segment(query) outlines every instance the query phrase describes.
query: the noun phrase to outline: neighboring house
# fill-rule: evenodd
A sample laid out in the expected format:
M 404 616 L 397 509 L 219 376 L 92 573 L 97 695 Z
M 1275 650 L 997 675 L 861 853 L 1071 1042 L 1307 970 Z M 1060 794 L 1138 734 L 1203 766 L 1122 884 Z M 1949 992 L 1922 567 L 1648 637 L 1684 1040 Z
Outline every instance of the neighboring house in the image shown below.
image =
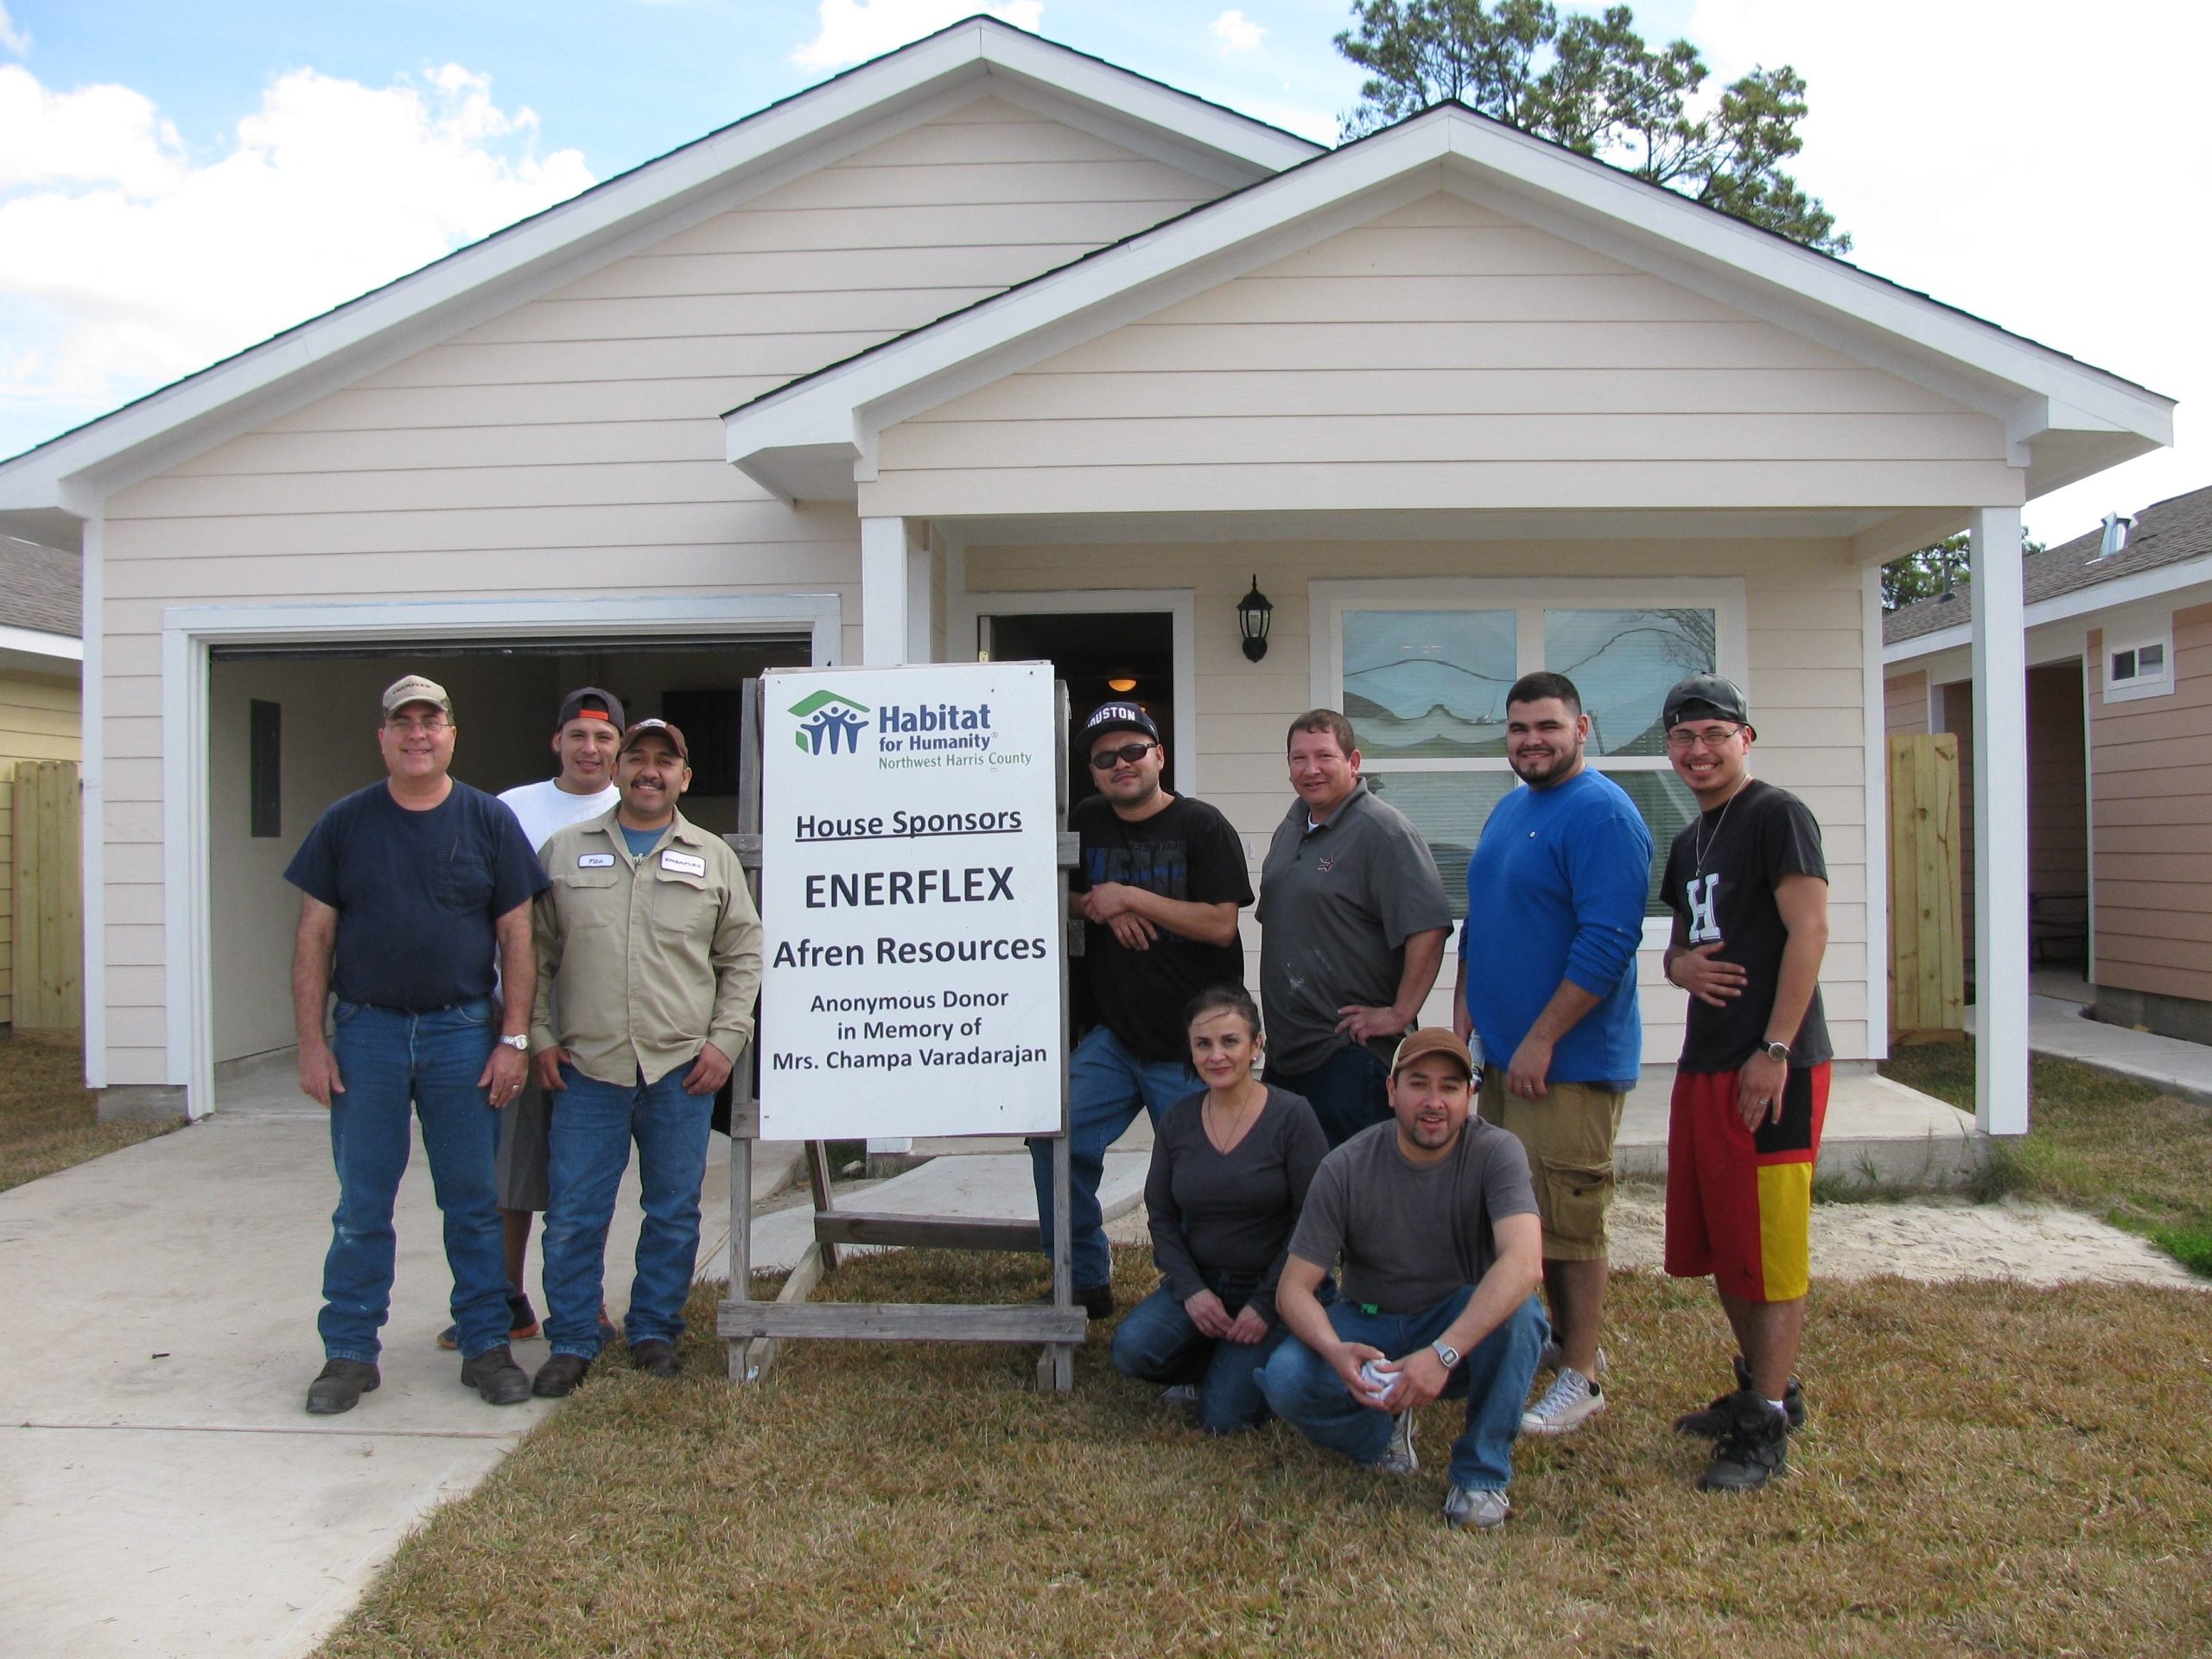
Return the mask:
M 2133 521 L 2113 515 L 2103 529 L 2024 559 L 2031 957 L 2082 966 L 2099 1018 L 2212 1042 L 2212 486 L 2145 507 Z M 1902 607 L 1885 619 L 1886 722 L 1891 732 L 1960 732 L 1963 760 L 1971 751 L 1974 693 L 1966 599 L 1944 594 Z M 1972 823 L 1971 785 L 1961 791 L 1962 815 Z
M 1712 667 L 1745 681 L 1758 714 L 1761 772 L 1804 795 L 1825 823 L 1833 887 L 1826 997 L 1840 1058 L 1863 1070 L 1887 1051 L 1878 585 L 1880 563 L 1957 530 L 2014 548 L 2023 501 L 2171 441 L 2169 399 L 1600 163 L 1446 105 L 1334 152 L 992 21 L 974 19 L 800 94 L 0 467 L 0 526 L 83 545 L 95 628 L 88 643 L 88 1067 L 93 1084 L 206 1112 L 216 1061 L 287 1042 L 289 906 L 277 873 L 313 810 L 365 768 L 374 688 L 404 664 L 432 664 L 459 699 L 461 775 L 486 784 L 508 737 L 540 746 L 546 695 L 569 672 L 647 684 L 662 648 L 712 646 L 721 664 L 1051 658 L 1083 701 L 1127 678 L 1166 715 L 1178 785 L 1219 804 L 1255 853 L 1284 810 L 1287 720 L 1316 702 L 1357 709 L 1370 773 L 1452 859 L 1506 786 L 1498 701 L 1516 674 L 1548 664 L 1575 673 L 1598 715 L 1598 764 L 1636 793 L 1662 848 L 1690 810 L 1650 730 L 1659 693 L 1683 671 Z M 1984 986 L 1983 1125 L 2025 1125 L 2025 944 Z M 1668 923 L 1654 908 L 1644 937 L 1648 1062 L 1673 1058 L 1683 1004 L 1657 969 Z M 1993 664 L 2018 659 L 2017 564 L 1981 585 Z M 1254 578 L 1274 602 L 1271 650 L 1248 662 L 1235 609 Z M 2002 702 L 1988 722 L 1998 800 L 2024 805 Z M 1998 865 L 2025 856 L 2016 811 L 1988 814 Z M 2024 902 L 1983 905 L 1999 941 L 2025 934 Z
M 17 762 L 80 759 L 81 606 L 79 556 L 0 534 L 0 594 L 6 594 L 6 611 L 0 614 L 0 1027 L 14 1022 L 14 774 Z

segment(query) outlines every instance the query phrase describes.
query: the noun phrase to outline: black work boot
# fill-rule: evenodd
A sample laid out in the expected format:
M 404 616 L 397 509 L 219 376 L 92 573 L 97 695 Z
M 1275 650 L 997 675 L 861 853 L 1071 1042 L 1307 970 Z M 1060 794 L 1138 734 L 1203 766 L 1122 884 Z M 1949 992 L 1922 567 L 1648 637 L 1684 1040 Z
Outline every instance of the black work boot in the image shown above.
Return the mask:
M 1715 1441 L 1726 1436 L 1730 1423 L 1726 1408 L 1730 1395 L 1717 1397 L 1706 1408 L 1680 1416 L 1673 1425 L 1676 1432 Z M 1783 1398 L 1788 1433 L 1794 1433 L 1802 1428 L 1806 1421 L 1806 1410 L 1800 1380 L 1793 1376 L 1789 1381 Z M 1742 1356 L 1736 1356 L 1732 1362 L 1738 1391 L 1753 1389 L 1748 1367 Z
M 1720 1404 L 1728 1417 L 1728 1427 L 1715 1452 L 1713 1460 L 1698 1481 L 1700 1490 L 1708 1491 L 1745 1491 L 1763 1488 L 1772 1477 L 1785 1472 L 1787 1426 L 1785 1418 L 1755 1391 L 1745 1389 L 1726 1397 Z
M 514 1362 L 508 1344 L 503 1344 L 465 1360 L 460 1370 L 462 1385 L 474 1388 L 487 1404 L 502 1406 L 521 1403 L 531 1396 L 531 1377 Z
M 363 1394 L 374 1390 L 380 1385 L 380 1375 L 377 1365 L 353 1360 L 334 1358 L 328 1361 L 308 1389 L 305 1408 L 309 1414 L 336 1414 L 353 1409 Z

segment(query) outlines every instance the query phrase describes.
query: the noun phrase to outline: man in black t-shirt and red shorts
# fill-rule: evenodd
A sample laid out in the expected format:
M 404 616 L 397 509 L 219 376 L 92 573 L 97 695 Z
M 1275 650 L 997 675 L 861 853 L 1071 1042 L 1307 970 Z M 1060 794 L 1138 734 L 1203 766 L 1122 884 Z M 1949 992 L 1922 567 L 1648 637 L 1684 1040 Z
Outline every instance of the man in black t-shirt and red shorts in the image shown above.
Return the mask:
M 1738 1344 L 1735 1390 L 1678 1421 L 1677 1429 L 1719 1442 L 1700 1485 L 1705 1491 L 1756 1490 L 1784 1468 L 1786 1437 L 1805 1414 L 1795 1368 L 1804 1323 L 1812 1180 L 1827 1105 L 1832 1055 L 1817 982 L 1827 935 L 1826 872 L 1818 824 L 1796 797 L 1751 777 L 1748 758 L 1755 736 L 1742 689 L 1719 676 L 1695 675 L 1673 688 L 1662 705 L 1667 750 L 1675 772 L 1695 795 L 1701 813 L 1673 840 L 1661 893 L 1675 915 L 1664 972 L 1692 996 L 1669 1122 L 1665 1267 L 1674 1277 L 1712 1276 Z
M 1254 901 L 1241 842 L 1219 810 L 1160 787 L 1166 757 L 1157 725 L 1140 704 L 1117 700 L 1100 705 L 1085 721 L 1077 742 L 1100 794 L 1077 803 L 1068 821 L 1079 837 L 1080 861 L 1069 880 L 1071 912 L 1085 922 L 1084 962 L 1097 1023 L 1076 1046 L 1069 1062 L 1070 1228 L 1075 1299 L 1094 1319 L 1113 1313 L 1110 1262 L 1097 1196 L 1106 1150 L 1144 1109 L 1157 1127 L 1170 1106 L 1205 1087 L 1191 1065 L 1185 1011 L 1197 993 L 1216 985 L 1244 982 L 1238 912 Z M 1030 1141 L 1042 1239 L 1049 1251 L 1052 1235 L 1051 1141 Z

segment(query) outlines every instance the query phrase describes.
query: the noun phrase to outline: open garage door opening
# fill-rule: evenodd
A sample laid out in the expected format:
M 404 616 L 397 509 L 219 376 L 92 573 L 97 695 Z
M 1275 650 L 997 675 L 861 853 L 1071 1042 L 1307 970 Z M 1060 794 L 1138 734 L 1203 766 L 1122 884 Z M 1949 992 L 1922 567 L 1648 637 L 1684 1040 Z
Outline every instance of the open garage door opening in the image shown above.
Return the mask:
M 661 717 L 684 729 L 695 774 L 682 810 L 702 828 L 725 834 L 736 829 L 740 686 L 768 667 L 804 665 L 813 659 L 809 639 L 798 634 L 725 639 L 443 640 L 423 648 L 390 645 L 213 646 L 209 672 L 207 832 L 213 1059 L 217 1065 L 292 1046 L 289 971 L 298 897 L 283 873 L 315 818 L 335 799 L 385 777 L 375 740 L 381 690 L 407 672 L 422 672 L 448 688 L 458 730 L 452 776 L 491 793 L 553 776 L 552 725 L 563 696 L 581 685 L 600 686 L 621 699 L 627 719 Z

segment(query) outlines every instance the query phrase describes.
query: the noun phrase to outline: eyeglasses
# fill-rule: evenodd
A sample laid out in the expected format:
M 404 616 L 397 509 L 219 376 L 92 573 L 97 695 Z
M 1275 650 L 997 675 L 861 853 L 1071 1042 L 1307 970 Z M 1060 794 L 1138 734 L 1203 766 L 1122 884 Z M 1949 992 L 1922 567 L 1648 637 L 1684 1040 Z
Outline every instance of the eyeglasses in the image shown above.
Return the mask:
M 442 715 L 422 719 L 401 718 L 389 718 L 385 722 L 387 729 L 399 734 L 435 734 L 448 728 L 451 722 Z
M 1666 733 L 1665 745 L 1669 753 L 1682 753 L 1699 747 L 1716 751 L 1725 748 L 1730 741 L 1745 728 L 1740 725 L 1723 728 L 1713 728 L 1699 731 L 1688 728 L 1675 728 Z
M 1088 760 L 1094 770 L 1108 771 L 1120 764 L 1136 764 L 1158 745 L 1147 742 L 1128 744 L 1093 753 Z

